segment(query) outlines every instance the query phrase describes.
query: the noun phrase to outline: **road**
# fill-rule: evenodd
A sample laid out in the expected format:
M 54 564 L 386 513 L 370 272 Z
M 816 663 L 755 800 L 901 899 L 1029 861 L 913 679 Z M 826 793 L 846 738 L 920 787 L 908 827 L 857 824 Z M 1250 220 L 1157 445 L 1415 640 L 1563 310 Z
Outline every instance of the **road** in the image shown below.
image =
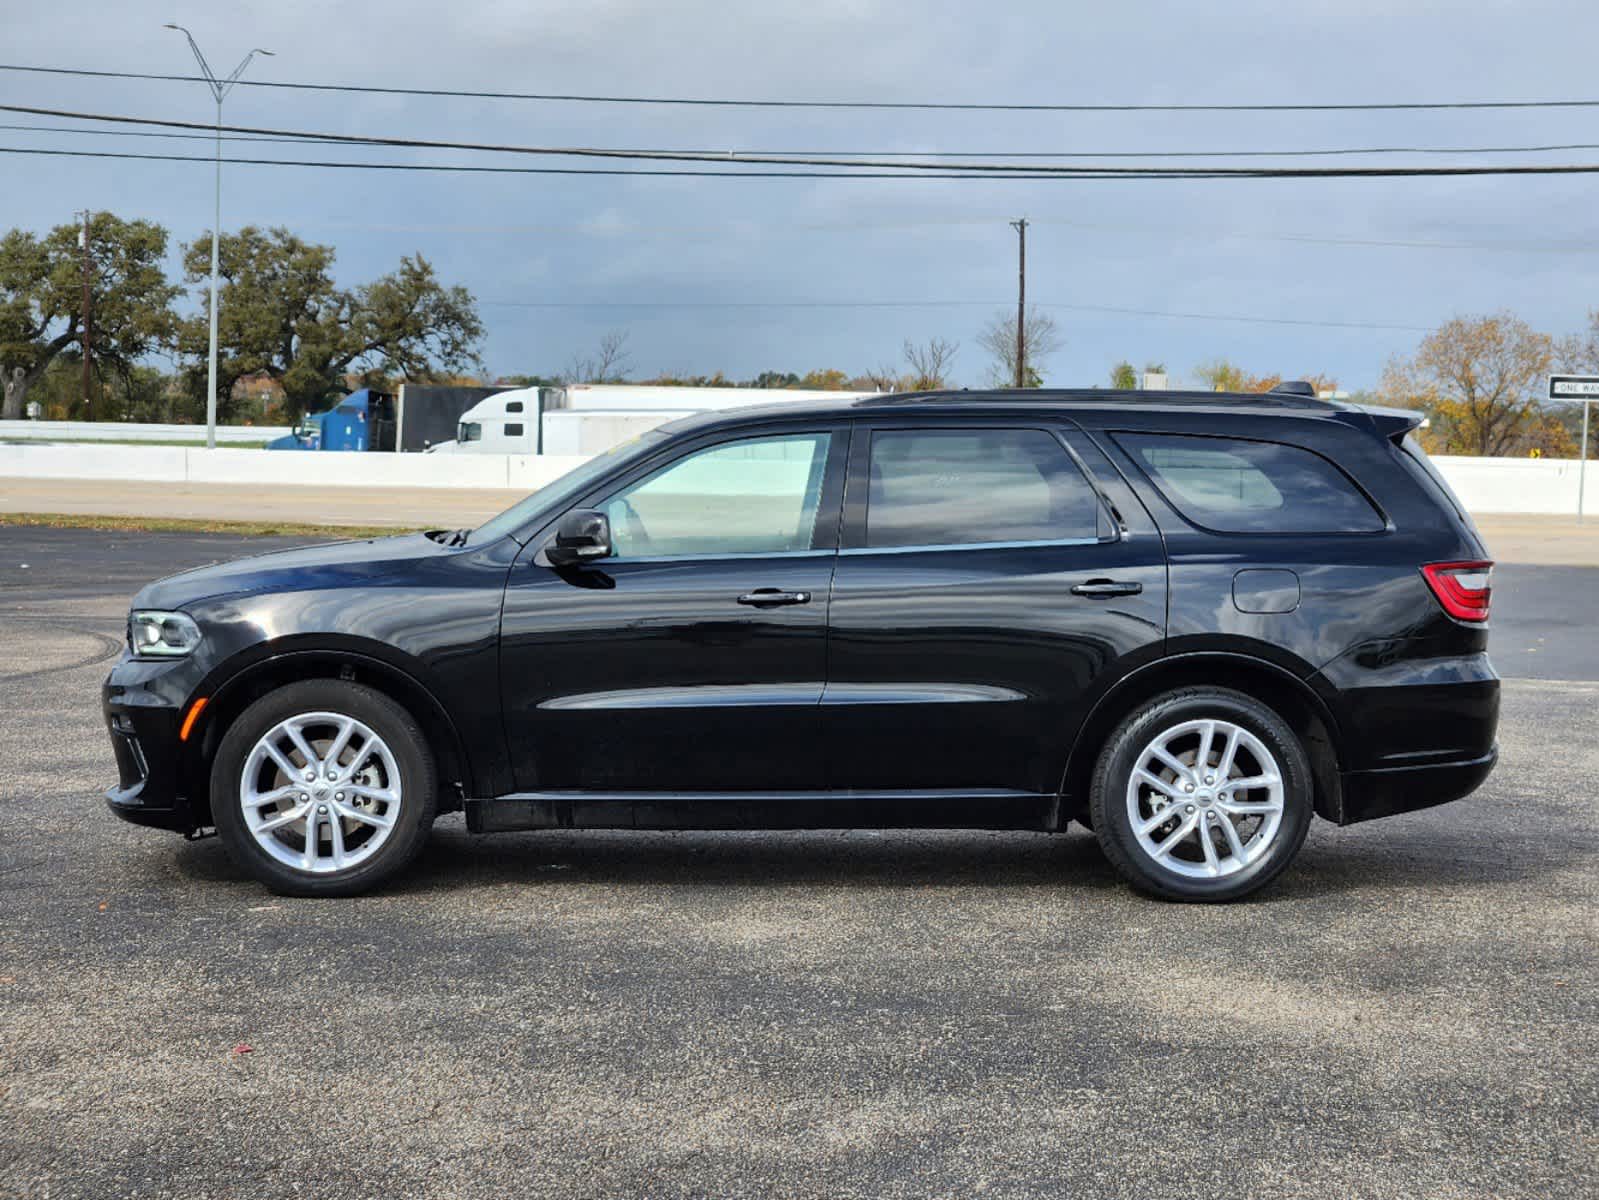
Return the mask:
M 151 575 L 273 544 L 270 540 L 0 528 L 0 1196 L 653 1196 L 1562 1197 L 1594 1193 L 1599 1074 L 1594 1053 L 1599 682 L 1592 630 L 1597 569 L 1510 565 L 1497 574 L 1495 653 L 1507 675 L 1500 769 L 1471 801 L 1342 831 L 1317 823 L 1297 866 L 1258 900 L 1224 907 L 1175 907 L 1140 899 L 1119 884 L 1090 837 L 976 833 L 722 834 L 547 833 L 477 838 L 445 819 L 413 874 L 378 895 L 333 903 L 278 900 L 243 877 L 213 839 L 194 843 L 116 823 L 97 799 L 113 772 L 96 698 L 132 590 Z

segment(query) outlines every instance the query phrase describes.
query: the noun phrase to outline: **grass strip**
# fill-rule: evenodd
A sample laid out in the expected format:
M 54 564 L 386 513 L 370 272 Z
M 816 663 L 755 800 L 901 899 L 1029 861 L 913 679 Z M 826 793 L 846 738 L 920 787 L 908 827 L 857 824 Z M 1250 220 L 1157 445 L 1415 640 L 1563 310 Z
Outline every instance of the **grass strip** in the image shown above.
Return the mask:
M 112 532 L 167 532 L 216 533 L 249 536 L 292 536 L 349 540 L 389 536 L 413 532 L 409 527 L 341 525 L 287 521 L 244 521 L 185 518 L 18 512 L 0 514 L 0 527 L 20 526 L 82 529 Z

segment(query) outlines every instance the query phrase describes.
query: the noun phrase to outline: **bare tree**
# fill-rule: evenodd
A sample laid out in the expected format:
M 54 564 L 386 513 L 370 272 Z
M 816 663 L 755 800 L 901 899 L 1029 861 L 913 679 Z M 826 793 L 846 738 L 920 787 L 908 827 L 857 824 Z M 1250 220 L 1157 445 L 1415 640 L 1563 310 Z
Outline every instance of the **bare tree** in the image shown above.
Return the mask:
M 1015 313 L 1004 312 L 993 318 L 978 337 L 978 344 L 992 355 L 991 384 L 998 387 L 1012 386 L 1016 377 L 1017 321 Z M 1042 387 L 1041 366 L 1047 358 L 1065 344 L 1054 319 L 1049 314 L 1033 309 L 1027 312 L 1023 333 L 1023 352 L 1028 374 L 1028 387 Z
M 595 354 L 587 358 L 574 354 L 562 374 L 563 382 L 604 384 L 623 382 L 630 362 L 630 355 L 626 348 L 629 333 L 624 330 L 612 330 L 602 335 Z
M 935 337 L 920 345 L 907 338 L 903 346 L 903 357 L 911 369 L 909 377 L 901 383 L 908 390 L 936 390 L 948 387 L 947 376 L 958 349 L 959 343 Z
M 890 365 L 884 365 L 864 371 L 859 379 L 862 386 L 878 392 L 895 392 L 907 390 L 907 385 L 897 368 Z

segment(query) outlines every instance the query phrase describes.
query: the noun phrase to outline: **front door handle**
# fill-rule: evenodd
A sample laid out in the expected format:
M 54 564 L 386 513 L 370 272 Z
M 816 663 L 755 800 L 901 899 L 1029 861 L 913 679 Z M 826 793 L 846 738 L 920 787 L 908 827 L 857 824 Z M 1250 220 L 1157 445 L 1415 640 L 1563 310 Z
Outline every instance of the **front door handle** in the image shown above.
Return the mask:
M 762 608 L 809 603 L 812 594 L 807 591 L 786 591 L 775 588 L 761 588 L 737 597 L 737 604 Z
M 1143 588 L 1142 583 L 1134 581 L 1117 581 L 1106 579 L 1094 579 L 1074 586 L 1070 589 L 1072 594 L 1092 598 L 1108 598 L 1141 594 Z

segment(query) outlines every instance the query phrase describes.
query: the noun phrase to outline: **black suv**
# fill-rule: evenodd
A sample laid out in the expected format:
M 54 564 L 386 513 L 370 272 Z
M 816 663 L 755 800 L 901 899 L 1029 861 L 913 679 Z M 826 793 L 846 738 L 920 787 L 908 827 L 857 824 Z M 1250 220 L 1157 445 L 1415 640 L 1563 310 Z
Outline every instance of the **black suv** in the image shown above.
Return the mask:
M 1164 898 L 1218 900 L 1241 896 L 1277 876 L 1300 849 L 1313 813 L 1340 825 L 1453 800 L 1476 789 L 1494 765 L 1499 683 L 1486 655 L 1490 563 L 1474 526 L 1411 437 L 1416 414 L 1351 408 L 1305 396 L 1033 391 L 902 395 L 735 410 L 675 422 L 594 459 L 480 527 L 289 550 L 180 574 L 145 588 L 134 600 L 127 647 L 102 695 L 121 778 L 109 805 L 126 820 L 193 833 L 214 825 L 237 860 L 272 889 L 298 895 L 346 895 L 369 888 L 413 859 L 437 813 L 460 809 L 474 832 L 547 828 L 956 827 L 1060 832 L 1074 819 L 1093 828 L 1108 857 L 1133 884 Z

